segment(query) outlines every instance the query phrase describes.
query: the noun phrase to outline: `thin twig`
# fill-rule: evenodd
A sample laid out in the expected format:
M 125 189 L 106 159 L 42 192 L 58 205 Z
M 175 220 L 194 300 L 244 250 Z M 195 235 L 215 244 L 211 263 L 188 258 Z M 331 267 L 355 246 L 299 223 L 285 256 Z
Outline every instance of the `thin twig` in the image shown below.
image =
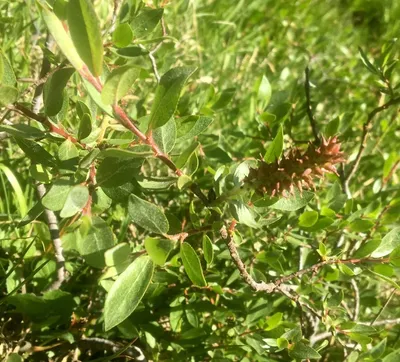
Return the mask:
M 396 288 L 393 288 L 390 294 L 385 303 L 381 308 L 375 317 L 370 323 L 370 326 L 375 325 L 377 321 L 383 312 L 389 304 L 396 291 Z
M 354 291 L 354 309 L 353 318 L 351 318 L 355 321 L 359 320 L 358 319 L 360 308 L 360 295 L 358 286 L 355 280 L 356 279 L 351 279 L 351 281 L 350 281 Z
M 310 76 L 310 71 L 309 67 L 305 67 L 305 80 L 304 87 L 305 85 L 306 105 L 306 109 L 309 120 L 312 130 L 313 135 L 316 143 L 318 144 L 320 142 L 318 129 L 317 126 L 316 120 L 313 113 L 311 104 L 310 85 L 309 74 Z
M 400 97 L 392 99 L 386 103 L 381 106 L 376 108 L 369 113 L 367 119 L 363 125 L 363 131 L 359 148 L 356 158 L 354 162 L 349 171 L 345 177 L 342 183 L 345 188 L 349 188 L 349 183 L 352 178 L 355 174 L 359 166 L 362 157 L 366 147 L 367 140 L 372 124 L 373 120 L 377 114 L 396 104 L 400 103 Z

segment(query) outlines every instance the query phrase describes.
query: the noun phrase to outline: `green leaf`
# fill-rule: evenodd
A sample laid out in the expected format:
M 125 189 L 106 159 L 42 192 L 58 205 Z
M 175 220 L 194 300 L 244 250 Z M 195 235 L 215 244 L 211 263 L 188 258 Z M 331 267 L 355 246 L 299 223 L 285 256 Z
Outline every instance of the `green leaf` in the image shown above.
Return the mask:
M 0 85 L 0 106 L 6 106 L 12 104 L 17 101 L 18 97 L 18 89 L 12 86 L 4 85 Z
M 216 111 L 220 110 L 224 108 L 230 103 L 234 96 L 236 91 L 236 88 L 227 88 L 229 89 L 224 89 L 221 94 L 217 101 L 215 103 L 211 108 Z
M 83 69 L 84 65 L 83 61 L 79 55 L 70 37 L 67 33 L 63 25 L 63 24 L 53 12 L 49 10 L 47 6 L 40 3 L 38 3 L 41 9 L 42 16 L 49 30 L 55 41 L 61 50 L 70 62 L 79 72 Z
M 366 345 L 372 342 L 372 338 L 367 336 L 363 334 L 357 333 L 349 333 L 348 335 L 350 338 L 351 339 L 362 345 Z
M 398 349 L 390 353 L 383 358 L 382 357 L 382 362 L 398 362 L 400 358 L 400 349 Z
M 167 153 L 171 152 L 174 147 L 175 143 L 177 130 L 175 121 L 173 117 L 161 127 L 158 128 L 153 131 L 153 138 L 155 142 L 163 153 Z
M 210 239 L 207 235 L 203 235 L 202 248 L 203 248 L 204 258 L 206 260 L 207 264 L 211 264 L 213 260 L 214 256 L 214 253 L 212 241 Z
M 277 312 L 279 313 L 276 313 L 267 319 L 268 326 L 266 330 L 269 331 L 274 329 L 281 323 L 283 315 L 281 312 Z
M 89 198 L 89 192 L 87 187 L 82 185 L 77 185 L 72 188 L 68 194 L 62 210 L 61 209 L 60 216 L 63 218 L 71 217 L 83 209 L 87 202 Z
M 283 129 L 282 124 L 279 128 L 276 136 L 272 142 L 269 146 L 264 157 L 264 161 L 268 163 L 272 163 L 279 159 L 282 153 L 283 149 Z
M 11 353 L 11 355 L 10 353 L 5 361 L 6 362 L 23 362 L 24 360 L 19 354 L 15 353 Z
M 254 216 L 250 209 L 241 201 L 232 201 L 230 205 L 230 210 L 233 216 L 238 222 L 246 225 L 253 228 L 258 228 L 260 227 L 256 221 L 255 222 Z
M 166 239 L 162 239 L 147 237 L 144 242 L 145 248 L 149 256 L 153 261 L 156 264 L 161 266 L 164 265 L 170 253 L 174 247 L 174 243 L 170 240 Z
M 2 73 L 0 79 L 0 84 L 5 85 L 11 86 L 15 86 L 17 84 L 17 80 L 15 74 L 11 65 L 9 61 L 5 56 L 1 50 L 0 51 L 0 56 L 2 67 Z
M 193 115 L 191 116 L 183 117 L 175 121 L 179 122 L 177 129 L 177 138 L 181 141 L 188 140 L 193 138 L 204 132 L 213 121 L 214 119 L 210 117 L 202 116 L 197 116 Z
M 137 307 L 144 295 L 150 285 L 154 270 L 154 265 L 150 258 L 146 256 L 142 256 L 133 261 L 129 266 L 118 278 L 112 286 L 106 298 L 104 310 L 105 330 L 108 331 L 128 318 Z
M 46 134 L 37 128 L 24 124 L 16 124 L 14 125 L 0 125 L 0 131 L 5 132 L 13 136 L 16 136 L 22 138 L 33 139 L 44 138 Z
M 68 24 L 72 40 L 77 51 L 81 58 L 89 69 L 92 74 L 96 77 L 102 75 L 103 59 L 103 43 L 99 23 L 91 0 L 70 0 L 68 4 Z
M 43 98 L 44 102 L 45 112 L 47 116 L 54 116 L 58 114 L 61 110 L 63 105 L 64 99 L 64 90 L 66 86 L 68 81 L 76 69 L 72 68 L 62 68 L 53 73 L 50 77 L 45 84 L 43 92 Z
M 113 157 L 106 157 L 100 164 L 98 168 L 96 177 L 98 184 L 104 187 L 112 187 L 119 186 L 127 182 L 132 180 L 135 175 L 139 173 L 139 169 L 142 162 L 142 160 L 138 159 L 121 159 Z
M 124 58 L 132 58 L 142 56 L 149 54 L 148 50 L 141 46 L 130 46 L 125 48 L 117 49 L 112 49 L 113 52 L 119 56 L 123 57 Z
M 41 146 L 36 142 L 25 139 L 18 137 L 14 137 L 18 145 L 31 160 L 36 163 L 42 164 L 45 166 L 54 167 L 56 164 L 53 156 L 49 153 Z
M 177 186 L 179 190 L 181 190 L 187 187 L 192 184 L 193 181 L 192 180 L 190 176 L 184 174 L 180 176 L 179 177 L 177 181 Z
M 133 194 L 129 196 L 128 211 L 129 215 L 131 218 L 132 222 L 145 229 L 148 231 L 159 234 L 166 234 L 169 229 L 169 224 L 167 219 L 162 211 L 155 205 L 151 203 L 141 199 Z
M 260 84 L 258 88 L 257 99 L 257 103 L 258 113 L 262 113 L 268 105 L 271 98 L 272 92 L 271 86 L 267 78 L 264 74 L 261 79 Z
M 81 118 L 78 131 L 78 139 L 81 140 L 89 136 L 92 131 L 92 120 L 90 114 L 86 113 L 85 112 Z
M 141 158 L 145 158 L 153 155 L 153 152 L 149 146 L 145 145 L 141 145 L 126 149 L 112 148 L 108 148 L 104 150 L 101 151 L 101 155 L 102 157 L 111 158 L 128 159 Z
M 113 234 L 110 228 L 104 220 L 101 217 L 93 216 L 91 226 L 85 238 L 79 238 L 77 233 L 74 234 L 78 237 L 77 244 L 77 248 L 79 252 L 84 258 L 87 263 L 92 266 L 98 268 L 103 268 L 105 265 L 105 261 L 104 252 L 109 249 L 115 245 Z
M 178 158 L 175 163 L 178 168 L 183 168 L 186 164 L 189 159 L 196 151 L 200 145 L 199 142 L 193 142 L 189 147 L 182 152 Z
M 159 9 L 144 9 L 135 17 L 131 23 L 132 30 L 135 37 L 138 38 L 142 37 L 150 33 L 155 28 L 162 17 L 163 13 L 163 8 Z
M 397 246 L 390 254 L 390 263 L 395 266 L 400 267 L 400 246 Z
M 396 227 L 383 237 L 380 246 L 370 255 L 374 258 L 379 258 L 385 256 L 389 254 L 396 248 L 400 245 L 400 227 Z
M 186 82 L 196 69 L 192 68 L 178 67 L 170 70 L 161 77 L 160 82 L 157 87 L 153 104 L 150 115 L 149 130 L 153 130 L 162 126 L 169 121 L 169 120 L 174 114 L 177 107 L 181 92 Z
M 133 32 L 130 25 L 126 23 L 121 23 L 123 24 L 119 24 L 113 33 L 112 37 L 113 41 L 116 46 L 121 48 L 127 46 L 132 42 L 133 38 Z
M 310 227 L 314 225 L 317 221 L 319 216 L 318 212 L 314 211 L 305 211 L 304 213 L 300 215 L 299 220 L 299 226 L 302 227 Z
M 369 220 L 358 219 L 354 221 L 349 225 L 350 230 L 354 232 L 365 232 L 369 230 L 374 226 L 374 222 L 373 222 Z
M 108 266 L 113 266 L 120 265 L 126 262 L 129 258 L 131 251 L 129 244 L 125 243 L 121 243 L 108 250 L 104 253 L 105 260 L 105 264 Z
M 292 358 L 301 359 L 301 360 L 306 359 L 317 359 L 321 358 L 321 356 L 316 350 L 309 346 L 304 344 L 303 342 L 297 342 L 292 349 L 289 350 L 289 354 Z
M 64 206 L 65 202 L 72 187 L 73 187 L 68 179 L 60 179 L 55 182 L 47 193 L 43 197 L 41 200 L 43 206 L 48 209 L 53 211 L 57 211 L 61 210 Z
M 127 65 L 114 69 L 108 76 L 103 88 L 101 95 L 102 101 L 107 105 L 111 104 L 115 104 L 128 93 L 129 90 L 140 74 L 141 69 L 134 66 Z
M 113 118 L 114 118 L 113 110 L 111 105 L 106 105 L 102 100 L 101 93 L 99 93 L 97 89 L 90 83 L 86 80 L 82 79 L 84 85 L 90 97 L 96 104 L 96 105 L 108 115 Z
M 76 148 L 75 144 L 68 139 L 62 143 L 58 150 L 58 156 L 61 161 L 71 160 L 69 159 L 77 158 L 79 155 L 78 149 Z
M 198 286 L 206 286 L 207 284 L 203 274 L 202 268 L 200 262 L 200 260 L 195 251 L 189 243 L 183 242 L 180 249 L 180 253 L 185 270 L 188 276 L 193 283 Z
M 275 203 L 269 207 L 273 209 L 284 211 L 295 211 L 307 205 L 309 201 L 310 201 L 314 198 L 314 194 L 312 192 L 304 191 L 303 191 L 301 195 L 300 193 L 296 188 L 293 195 L 288 196 L 290 197 L 282 198 Z
M 372 73 L 376 75 L 379 75 L 379 73 L 375 66 L 369 61 L 367 56 L 364 52 L 361 47 L 358 47 L 358 48 L 360 55 L 362 61 L 365 67 Z

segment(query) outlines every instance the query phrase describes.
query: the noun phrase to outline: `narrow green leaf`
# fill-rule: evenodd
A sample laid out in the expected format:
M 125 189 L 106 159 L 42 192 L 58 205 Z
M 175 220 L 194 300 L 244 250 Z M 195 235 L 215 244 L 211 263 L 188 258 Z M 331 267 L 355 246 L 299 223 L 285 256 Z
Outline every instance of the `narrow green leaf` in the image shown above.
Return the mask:
M 64 97 L 64 90 L 66 86 L 68 81 L 76 69 L 72 68 L 62 68 L 53 73 L 50 77 L 45 84 L 43 96 L 46 115 L 50 116 L 54 116 L 58 114 L 61 110 L 63 105 Z
M 271 86 L 269 82 L 267 76 L 263 75 L 260 81 L 260 84 L 258 88 L 257 99 L 257 103 L 258 113 L 262 113 L 268 105 L 271 98 L 272 91 Z
M 270 163 L 272 163 L 279 159 L 282 153 L 283 149 L 283 128 L 281 124 L 278 131 L 276 136 L 272 142 L 269 146 L 264 157 L 265 162 Z
M 193 116 L 189 116 L 180 118 L 177 122 L 179 121 L 177 129 L 177 138 L 179 138 L 179 141 L 188 140 L 193 138 L 204 132 L 213 121 L 214 119 L 210 117 L 202 116 L 197 116 L 191 115 Z
M 105 330 L 107 331 L 119 324 L 129 317 L 139 304 L 150 284 L 153 276 L 154 266 L 150 258 L 146 256 L 142 256 L 135 260 L 130 265 L 118 278 L 112 286 L 106 298 L 104 310 Z
M 138 38 L 142 37 L 152 32 L 162 17 L 163 13 L 163 8 L 159 9 L 144 9 L 135 17 L 131 23 L 132 30 L 135 37 Z
M 70 37 L 67 33 L 62 23 L 58 17 L 45 5 L 38 3 L 40 7 L 43 18 L 49 30 L 55 41 L 61 50 L 70 62 L 78 71 L 82 71 L 84 65 L 83 61 L 79 55 Z
M 192 68 L 178 67 L 170 70 L 162 76 L 159 84 L 156 90 L 155 96 L 151 112 L 149 126 L 149 130 L 158 128 L 164 125 L 174 114 L 179 101 L 181 92 L 186 82 L 196 69 Z
M 200 145 L 199 142 L 193 142 L 190 146 L 181 153 L 176 162 L 176 166 L 179 168 L 183 168 L 185 166 L 189 159 L 196 151 Z
M 159 234 L 164 234 L 168 232 L 169 228 L 169 224 L 167 219 L 162 211 L 155 205 L 151 203 L 141 199 L 132 193 L 129 198 L 128 208 L 128 212 L 132 220 L 132 222 L 142 227 L 148 231 Z
M 210 239 L 207 235 L 203 235 L 202 248 L 203 246 L 204 259 L 206 260 L 207 264 L 211 264 L 213 260 L 214 256 L 213 244 L 212 243 Z
M 0 131 L 5 132 L 13 136 L 16 136 L 22 138 L 33 139 L 44 138 L 46 134 L 37 128 L 24 124 L 16 124 L 14 125 L 0 125 Z
M 116 46 L 121 48 L 127 46 L 132 42 L 133 38 L 133 32 L 130 25 L 126 23 L 121 23 L 123 24 L 119 24 L 113 33 L 112 37 L 113 41 Z
M 146 145 L 140 145 L 130 148 L 126 149 L 112 148 L 108 148 L 104 150 L 101 151 L 101 156 L 104 157 L 109 158 L 107 157 L 123 159 L 141 158 L 145 158 L 154 154 L 150 147 Z
M 96 104 L 96 105 L 108 115 L 113 118 L 114 118 L 113 110 L 111 105 L 106 105 L 102 100 L 101 93 L 98 92 L 93 85 L 86 80 L 82 79 L 84 85 L 90 97 Z
M 366 68 L 372 73 L 376 75 L 380 74 L 379 73 L 375 66 L 370 62 L 367 56 L 364 52 L 361 47 L 358 48 L 360 55 L 361 59 Z
M 45 166 L 54 167 L 56 164 L 53 156 L 49 153 L 41 146 L 36 142 L 31 141 L 27 139 L 25 139 L 18 137 L 14 137 L 18 145 L 31 160 L 36 163 L 42 164 Z
M 147 237 L 144 242 L 146 251 L 155 264 L 160 265 L 164 265 L 170 253 L 174 247 L 174 243 L 170 240 L 166 239 L 162 239 Z
M 89 69 L 94 76 L 100 76 L 102 72 L 103 60 L 103 43 L 98 19 L 91 0 L 70 0 L 68 4 L 68 23 L 72 40 L 78 53 Z
M 140 74 L 140 68 L 128 65 L 117 68 L 111 72 L 108 76 L 102 91 L 101 96 L 103 102 L 107 105 L 112 104 L 116 104 L 121 98 L 125 96 L 133 84 Z
M 304 191 L 301 194 L 296 188 L 293 195 L 288 196 L 290 197 L 282 198 L 275 203 L 269 207 L 273 209 L 284 211 L 295 211 L 307 205 L 309 201 L 310 201 L 314 198 L 314 194 L 312 192 Z
M 78 134 L 78 139 L 81 140 L 89 136 L 92 131 L 92 119 L 90 115 L 91 114 L 85 113 L 82 117 L 79 125 Z
M 200 260 L 195 251 L 190 244 L 185 242 L 181 244 L 180 252 L 183 264 L 186 272 L 191 281 L 196 285 L 201 286 L 206 286 L 207 284 L 203 274 L 203 271 L 201 265 Z
M 61 209 L 60 215 L 63 219 L 74 215 L 78 212 L 81 211 L 86 204 L 89 198 L 89 192 L 87 187 L 82 185 L 77 185 L 72 188 L 68 194 L 62 210 Z
M 0 84 L 5 85 L 11 86 L 15 86 L 17 84 L 17 80 L 15 74 L 11 65 L 8 59 L 3 53 L 0 49 L 0 60 L 2 67 L 2 73 L 0 79 Z
M 150 52 L 142 46 L 128 46 L 130 47 L 126 47 L 119 49 L 112 49 L 113 52 L 118 55 L 124 58 L 133 58 L 146 55 Z
M 184 174 L 180 176 L 177 181 L 177 186 L 179 190 L 181 190 L 189 186 L 193 182 L 190 176 Z
M 383 237 L 380 245 L 379 246 L 371 255 L 373 258 L 377 258 L 385 256 L 389 254 L 396 248 L 400 245 L 400 227 L 396 227 Z

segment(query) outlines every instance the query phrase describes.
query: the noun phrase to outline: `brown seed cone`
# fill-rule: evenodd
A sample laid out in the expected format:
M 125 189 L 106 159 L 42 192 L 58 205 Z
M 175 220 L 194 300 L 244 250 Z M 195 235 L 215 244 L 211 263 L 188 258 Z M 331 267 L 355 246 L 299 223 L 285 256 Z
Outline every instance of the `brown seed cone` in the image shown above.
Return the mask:
M 311 142 L 306 151 L 302 154 L 300 150 L 296 148 L 290 150 L 287 155 L 280 160 L 270 164 L 260 161 L 258 169 L 251 169 L 245 182 L 250 183 L 256 190 L 262 194 L 267 194 L 271 196 L 280 195 L 286 196 L 288 193 L 293 194 L 296 187 L 301 193 L 303 189 L 315 189 L 314 178 L 322 178 L 325 173 L 333 173 L 337 175 L 337 171 L 334 165 L 340 162 L 344 162 L 343 154 L 340 150 L 341 143 L 334 137 L 327 139 L 322 138 L 322 143 L 317 146 Z

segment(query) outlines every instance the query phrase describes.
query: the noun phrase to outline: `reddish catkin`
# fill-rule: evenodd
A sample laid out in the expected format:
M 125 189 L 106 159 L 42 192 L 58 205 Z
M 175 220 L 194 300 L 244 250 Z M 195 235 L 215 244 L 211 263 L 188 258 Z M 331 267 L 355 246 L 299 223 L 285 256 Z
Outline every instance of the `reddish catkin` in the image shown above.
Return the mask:
M 306 151 L 303 153 L 297 148 L 292 149 L 281 159 L 271 164 L 261 161 L 257 169 L 251 169 L 246 181 L 252 185 L 259 193 L 273 196 L 293 194 L 296 187 L 301 193 L 303 189 L 315 189 L 314 179 L 323 177 L 325 173 L 333 173 L 337 175 L 337 171 L 334 165 L 340 162 L 344 162 L 343 154 L 340 150 L 341 145 L 336 136 L 328 139 L 322 138 L 321 144 L 317 145 L 310 143 Z

